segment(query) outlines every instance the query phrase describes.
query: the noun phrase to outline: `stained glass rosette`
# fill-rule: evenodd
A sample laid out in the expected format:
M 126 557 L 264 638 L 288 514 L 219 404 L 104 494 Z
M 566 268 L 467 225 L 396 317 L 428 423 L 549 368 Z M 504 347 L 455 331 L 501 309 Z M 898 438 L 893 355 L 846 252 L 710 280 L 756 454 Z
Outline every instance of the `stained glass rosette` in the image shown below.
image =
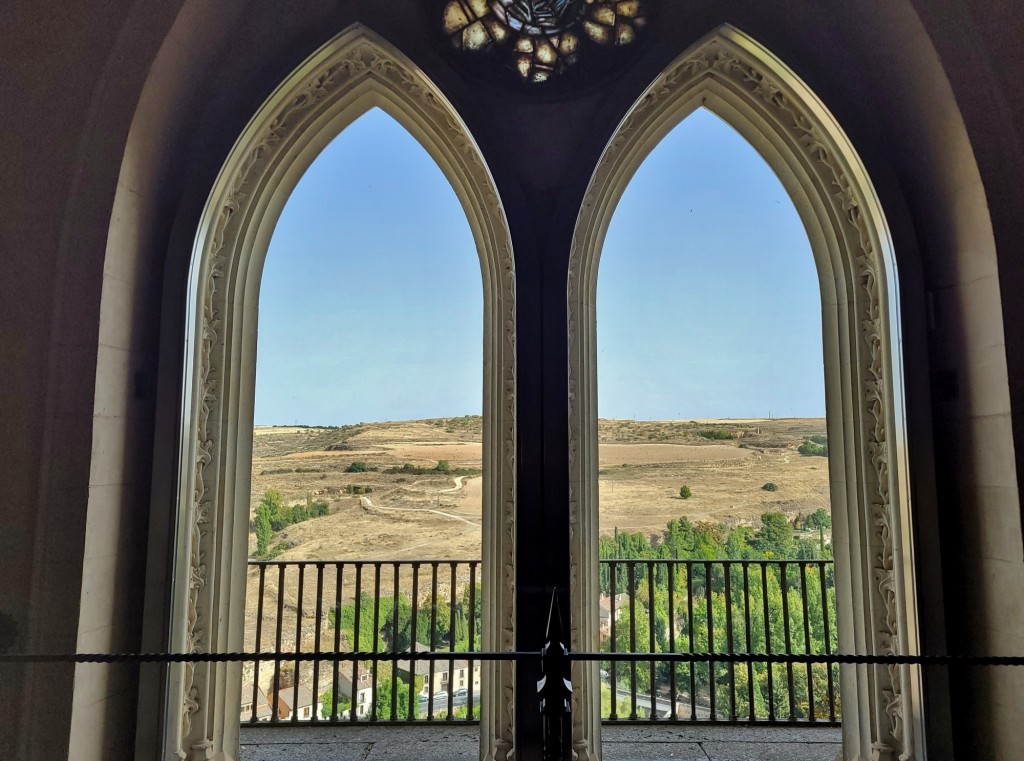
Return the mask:
M 489 51 L 510 56 L 512 65 L 522 79 L 531 82 L 543 82 L 561 73 L 577 62 L 587 44 L 610 47 L 627 45 L 633 42 L 647 20 L 643 0 L 447 0 L 443 14 L 444 30 L 455 48 L 468 51 Z

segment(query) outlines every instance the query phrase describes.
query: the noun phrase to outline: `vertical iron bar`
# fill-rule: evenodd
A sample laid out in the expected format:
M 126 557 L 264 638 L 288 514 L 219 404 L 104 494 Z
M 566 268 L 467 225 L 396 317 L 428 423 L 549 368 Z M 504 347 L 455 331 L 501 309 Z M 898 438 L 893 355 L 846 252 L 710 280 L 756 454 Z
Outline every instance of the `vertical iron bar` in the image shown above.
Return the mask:
M 704 562 L 704 567 L 707 632 L 707 641 L 708 653 L 714 653 L 714 619 L 712 599 L 712 566 L 710 562 Z M 715 665 L 714 660 L 708 660 L 709 697 L 711 720 L 717 721 Z
M 631 654 L 636 652 L 636 635 L 635 586 L 635 561 L 627 561 L 627 576 L 630 613 L 629 650 Z M 630 660 L 631 709 L 630 720 L 637 720 L 637 665 L 635 660 Z
M 667 560 L 668 603 L 668 622 L 669 652 L 676 653 L 675 631 L 676 619 L 674 605 L 675 581 L 675 570 L 677 563 L 673 560 Z M 669 670 L 670 706 L 670 720 L 674 721 L 678 720 L 677 709 L 676 663 L 671 663 Z
M 343 568 L 343 563 L 335 562 L 335 569 L 334 648 L 335 653 L 340 652 L 341 648 L 340 644 L 342 603 L 342 590 L 344 577 Z M 338 713 L 339 691 L 340 687 L 339 680 L 340 661 L 335 659 L 333 664 L 332 687 L 332 701 L 331 722 L 338 722 L 340 718 Z
M 745 646 L 747 654 L 753 652 L 751 639 L 751 616 L 749 582 L 749 561 L 742 561 L 744 606 L 745 634 Z M 748 705 L 749 720 L 752 722 L 756 720 L 755 698 L 755 685 L 752 661 L 748 660 L 746 664 L 747 677 Z
M 409 701 L 409 719 L 414 718 L 415 714 L 414 708 L 415 704 L 415 687 L 419 661 L 411 657 L 416 653 L 418 644 L 417 633 L 419 582 L 419 563 L 415 561 L 412 565 L 412 596 L 411 609 L 409 675 L 410 680 Z
M 617 564 L 615 560 L 611 560 L 609 565 L 610 569 L 610 596 L 609 600 L 610 616 L 610 632 L 611 642 L 609 650 L 613 653 L 617 651 L 616 617 L 617 609 L 616 601 L 617 597 Z M 617 661 L 613 659 L 609 661 L 610 669 L 611 691 L 611 703 L 609 719 L 614 721 L 618 719 L 617 708 L 618 701 L 617 674 Z
M 725 586 L 726 634 L 726 642 L 727 652 L 731 654 L 735 653 L 734 644 L 731 587 L 731 574 L 732 564 L 726 560 L 723 564 L 723 571 Z M 727 666 L 727 670 L 729 682 L 729 718 L 733 721 L 737 720 L 736 701 L 735 668 L 735 664 L 730 661 Z
M 376 655 L 379 651 L 380 608 L 381 562 L 374 562 L 374 591 L 373 614 L 373 641 L 372 652 Z M 371 664 L 371 709 L 370 721 L 377 721 L 378 697 L 378 673 L 379 661 L 375 657 Z
M 448 648 L 450 653 L 455 652 L 456 596 L 457 575 L 456 563 L 452 562 L 450 566 L 449 603 L 449 627 Z M 448 662 L 449 683 L 447 703 L 448 709 L 447 721 L 454 721 L 454 706 L 455 662 L 453 657 L 449 655 Z
M 693 591 L 692 578 L 694 563 L 686 560 L 687 576 L 687 605 L 688 627 L 688 639 L 689 653 L 695 653 L 694 631 Z M 690 709 L 692 721 L 696 721 L 696 692 L 695 663 L 690 660 L 689 665 Z
M 655 561 L 650 560 L 646 562 L 647 570 L 648 592 L 649 648 L 652 658 L 649 663 L 651 714 L 649 718 L 653 721 L 657 719 L 656 662 L 653 656 L 656 650 L 656 623 L 654 593 L 654 569 Z
M 822 599 L 822 606 L 824 641 L 825 654 L 832 654 L 830 626 L 830 618 L 826 582 L 825 578 L 826 568 L 826 562 L 820 560 L 819 564 L 820 580 L 820 587 Z M 825 664 L 827 671 L 827 683 L 829 707 L 829 721 L 836 722 L 836 706 L 834 681 L 832 664 Z
M 477 561 L 470 561 L 470 568 L 469 611 L 468 630 L 469 641 L 468 652 L 475 652 L 476 588 Z M 467 720 L 473 720 L 474 716 L 475 678 L 475 671 L 476 665 L 471 657 L 468 662 L 468 668 L 469 680 Z
M 320 659 L 322 626 L 323 580 L 324 562 L 316 562 L 317 575 L 316 588 L 314 651 L 317 657 L 313 660 L 313 703 L 311 721 L 316 722 L 320 720 L 320 707 L 319 700 L 321 659 Z
M 811 654 L 811 644 L 806 571 L 807 562 L 800 562 L 801 595 L 803 611 L 803 624 L 805 643 L 805 654 Z M 808 662 L 806 668 L 808 703 L 808 717 L 812 722 L 817 720 L 815 713 L 813 679 L 812 664 Z
M 438 562 L 431 562 L 431 585 L 430 649 L 434 651 L 436 647 L 437 592 L 438 582 Z M 429 664 L 428 701 L 428 713 L 427 717 L 428 721 L 433 721 L 434 697 L 435 659 L 430 657 Z
M 277 608 L 275 643 L 275 658 L 273 690 L 274 694 L 273 703 L 272 723 L 277 723 L 279 720 L 280 680 L 283 617 L 283 596 L 285 573 L 285 564 L 281 563 L 278 567 Z
M 265 580 L 266 565 L 260 564 L 258 568 L 259 576 L 257 606 L 257 614 L 255 638 L 255 651 L 258 653 L 262 651 L 262 628 L 264 608 Z M 254 662 L 253 675 L 252 706 L 251 722 L 258 722 L 259 669 L 260 660 L 257 656 Z
M 788 591 L 788 578 L 787 563 L 784 561 L 780 563 L 782 601 L 784 625 L 785 647 L 786 655 L 793 655 L 791 629 L 789 618 Z M 794 722 L 796 715 L 794 688 L 794 677 L 792 661 L 787 661 L 786 666 L 788 691 L 789 695 L 789 719 Z
M 766 653 L 772 653 L 771 634 L 771 624 L 769 612 L 767 563 L 760 560 L 762 588 L 763 615 L 765 631 L 765 645 Z M 773 664 L 766 661 L 768 692 L 769 722 L 776 721 Z
M 392 616 L 393 622 L 391 644 L 391 651 L 397 651 L 397 642 L 399 631 L 400 564 L 396 562 L 393 565 L 393 587 Z M 397 681 L 398 677 L 398 660 L 395 656 L 391 662 L 391 721 L 397 721 L 398 697 Z
M 354 602 L 354 630 L 352 648 L 354 652 L 359 650 L 360 641 L 362 582 L 362 560 L 354 563 L 355 571 Z M 359 671 L 360 667 L 359 660 L 353 657 L 350 704 L 350 721 L 355 722 L 358 717 Z
M 297 564 L 299 574 L 298 579 L 296 618 L 295 650 L 296 654 L 302 650 L 301 641 L 303 609 L 305 564 L 301 562 Z M 296 657 L 293 673 L 293 697 L 291 723 L 298 723 L 298 700 L 301 662 Z

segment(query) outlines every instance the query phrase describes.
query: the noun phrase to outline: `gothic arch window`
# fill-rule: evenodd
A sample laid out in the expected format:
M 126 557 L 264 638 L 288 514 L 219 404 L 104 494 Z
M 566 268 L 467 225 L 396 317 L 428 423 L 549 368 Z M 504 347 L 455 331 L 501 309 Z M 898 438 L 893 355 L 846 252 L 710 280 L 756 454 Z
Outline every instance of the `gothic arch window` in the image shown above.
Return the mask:
M 806 231 L 784 187 L 753 147 L 721 119 L 703 107 L 690 114 L 657 144 L 631 179 L 616 208 L 603 244 L 596 292 L 598 368 L 600 560 L 642 559 L 630 584 L 629 564 L 601 565 L 602 651 L 611 641 L 611 612 L 616 611 L 616 650 L 628 650 L 634 620 L 636 645 L 647 648 L 653 632 L 657 650 L 709 649 L 708 597 L 686 589 L 706 587 L 709 567 L 714 605 L 712 646 L 760 652 L 784 643 L 781 568 L 766 564 L 764 578 L 759 573 L 760 559 L 801 559 L 785 566 L 790 611 L 810 625 L 794 648 L 822 653 L 833 644 L 835 606 L 830 564 L 809 561 L 831 559 L 830 531 L 761 530 L 763 515 L 770 522 L 784 515 L 796 530 L 807 515 L 816 523 L 830 511 L 828 461 L 826 446 L 815 443 L 826 431 L 819 282 Z M 620 662 L 602 665 L 603 691 L 615 683 L 647 695 L 655 688 L 677 693 L 677 716 L 714 714 L 714 718 L 788 716 L 817 722 L 837 719 L 838 668 L 816 663 L 790 685 L 784 664 L 657 664 Z M 633 718 L 632 705 L 601 701 L 604 720 Z M 654 601 L 648 597 L 648 568 L 654 579 Z M 722 614 L 729 599 L 734 607 L 730 622 Z M 701 565 L 699 558 L 739 560 Z M 722 679 L 731 685 L 727 693 L 716 689 Z M 759 615 L 768 604 L 770 624 Z
M 264 258 L 276 221 L 295 183 L 322 149 L 351 122 L 373 107 L 382 109 L 407 129 L 437 162 L 461 201 L 479 253 L 484 290 L 483 511 L 483 650 L 514 649 L 513 595 L 514 591 L 515 466 L 515 303 L 514 269 L 507 225 L 491 176 L 470 134 L 453 108 L 427 78 L 396 49 L 358 24 L 334 38 L 299 66 L 264 104 L 233 147 L 208 200 L 195 241 L 192 265 L 173 582 L 171 648 L 175 652 L 228 652 L 242 650 L 255 370 L 257 298 Z M 239 664 L 193 664 L 174 666 L 169 675 L 165 734 L 168 754 L 184 758 L 235 757 L 238 745 Z M 512 745 L 511 665 L 490 663 L 481 701 L 481 754 L 496 757 Z
M 722 117 L 761 153 L 785 186 L 807 230 L 821 286 L 826 401 L 838 600 L 839 650 L 848 652 L 915 653 L 917 645 L 910 511 L 905 458 L 896 276 L 887 225 L 865 169 L 842 130 L 805 84 L 768 51 L 742 33 L 726 25 L 672 62 L 626 115 L 598 163 L 579 215 L 571 253 L 568 284 L 569 404 L 572 648 L 597 650 L 599 632 L 598 609 L 597 423 L 595 302 L 599 257 L 613 211 L 626 185 L 653 147 L 691 112 L 702 106 Z M 922 743 L 920 674 L 912 667 L 843 667 L 842 689 L 844 754 L 851 758 L 908 759 Z M 600 758 L 599 684 L 596 666 L 575 666 L 573 746 L 581 758 Z

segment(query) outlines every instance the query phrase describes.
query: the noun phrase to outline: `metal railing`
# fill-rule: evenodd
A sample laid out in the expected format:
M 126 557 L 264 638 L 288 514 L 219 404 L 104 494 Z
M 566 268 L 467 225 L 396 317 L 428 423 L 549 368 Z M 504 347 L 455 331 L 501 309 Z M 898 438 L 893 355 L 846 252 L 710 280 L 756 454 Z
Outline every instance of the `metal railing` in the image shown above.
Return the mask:
M 243 725 L 264 724 L 439 721 L 471 722 L 479 719 L 480 660 L 472 658 L 481 640 L 480 560 L 417 561 L 250 561 L 246 650 L 260 655 L 246 663 L 240 719 Z M 839 723 L 838 664 L 730 660 L 678 661 L 670 653 L 833 655 L 835 634 L 832 562 L 823 560 L 601 560 L 601 648 L 610 658 L 600 663 L 603 719 L 610 722 L 662 720 L 682 722 Z M 333 660 L 326 654 L 346 651 L 366 653 L 361 659 Z M 613 658 L 612 652 L 634 654 L 631 659 Z M 288 655 L 313 652 L 312 660 Z
M 478 721 L 481 665 L 470 654 L 480 649 L 480 560 L 425 560 L 419 561 L 249 561 L 249 591 L 256 597 L 247 604 L 247 650 L 266 655 L 243 665 L 242 724 L 292 724 L 301 721 L 332 724 L 366 721 Z M 328 659 L 326 653 L 342 651 L 365 652 L 368 657 L 346 661 Z M 288 652 L 324 653 L 325 658 L 289 659 Z
M 837 664 L 722 660 L 679 662 L 663 658 L 668 653 L 746 654 L 759 653 L 788 656 L 834 654 L 835 612 L 833 563 L 826 560 L 602 560 L 600 565 L 601 609 L 601 650 L 611 653 L 651 653 L 649 662 L 615 660 L 614 656 L 601 663 L 603 720 L 613 722 L 659 719 L 682 721 L 838 724 L 841 716 Z

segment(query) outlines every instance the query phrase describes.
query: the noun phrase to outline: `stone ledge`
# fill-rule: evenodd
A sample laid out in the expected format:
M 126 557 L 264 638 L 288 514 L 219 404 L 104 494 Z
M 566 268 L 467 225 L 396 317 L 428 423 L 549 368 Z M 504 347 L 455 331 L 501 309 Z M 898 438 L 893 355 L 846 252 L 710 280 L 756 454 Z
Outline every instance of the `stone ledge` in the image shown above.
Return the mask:
M 663 726 L 605 726 L 602 730 L 605 761 L 785 761 L 834 761 L 841 752 L 841 729 L 820 727 Z M 479 728 L 475 726 L 373 726 L 329 727 L 308 726 L 243 728 L 241 732 L 242 761 L 394 761 L 414 758 L 420 761 L 472 761 L 478 757 Z

